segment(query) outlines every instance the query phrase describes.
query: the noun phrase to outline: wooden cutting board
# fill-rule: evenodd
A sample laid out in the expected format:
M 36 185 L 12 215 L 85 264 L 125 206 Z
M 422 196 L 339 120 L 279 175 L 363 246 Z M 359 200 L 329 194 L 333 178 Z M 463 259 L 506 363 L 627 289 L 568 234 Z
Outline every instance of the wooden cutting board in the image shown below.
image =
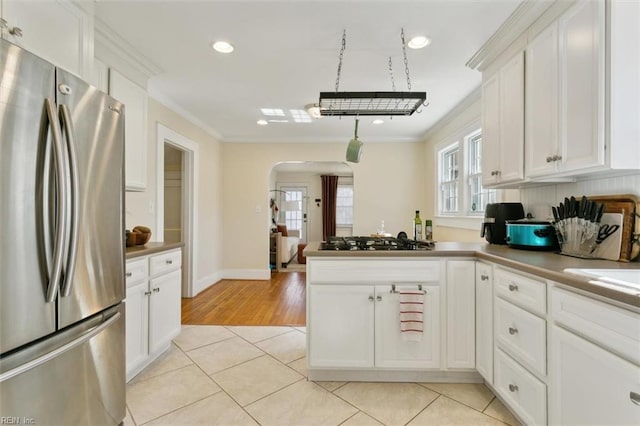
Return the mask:
M 632 194 L 623 194 L 621 195 L 597 196 L 587 196 L 588 200 L 605 204 L 605 213 L 618 213 L 622 214 L 622 229 L 620 247 L 620 253 L 618 261 L 628 262 L 636 258 L 640 253 L 640 244 L 637 239 L 640 234 L 640 218 L 636 215 L 640 213 L 640 197 Z
M 612 226 L 617 225 L 618 229 L 599 244 L 594 254 L 595 257 L 610 260 L 619 261 L 621 251 L 622 235 L 623 215 L 619 213 L 604 213 L 604 214 L 600 223 L 601 228 L 604 226 Z

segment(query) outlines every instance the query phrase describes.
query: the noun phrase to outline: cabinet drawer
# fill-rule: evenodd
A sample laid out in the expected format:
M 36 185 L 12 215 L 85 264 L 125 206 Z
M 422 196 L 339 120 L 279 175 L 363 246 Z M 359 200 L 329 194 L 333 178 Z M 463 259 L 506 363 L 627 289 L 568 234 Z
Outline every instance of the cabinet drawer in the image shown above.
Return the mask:
M 181 250 L 177 250 L 171 251 L 155 255 L 150 257 L 150 275 L 153 276 L 177 269 L 181 267 Z
M 543 315 L 546 313 L 546 282 L 533 279 L 526 276 L 502 269 L 497 268 L 494 273 L 495 290 L 497 295 L 502 297 L 530 311 Z
M 126 270 L 125 275 L 127 288 L 134 285 L 147 278 L 148 274 L 148 266 L 147 257 L 138 259 L 126 261 Z
M 531 374 L 501 350 L 496 347 L 495 356 L 495 375 L 494 386 L 496 390 L 509 406 L 523 420 L 525 424 L 534 425 L 544 425 L 547 423 L 546 418 L 546 385 Z
M 574 331 L 597 344 L 605 348 L 615 352 L 633 362 L 640 365 L 640 316 L 636 313 L 557 288 L 553 288 L 551 295 L 551 310 L 554 321 Z
M 506 351 L 534 371 L 542 375 L 546 375 L 546 321 L 540 318 L 503 300 L 498 298 L 495 307 L 495 337 L 498 344 Z
M 322 283 L 402 283 L 408 283 L 412 282 L 419 283 L 440 281 L 440 261 L 426 260 L 390 260 L 382 259 L 368 260 L 364 259 L 352 260 L 329 260 L 313 259 L 308 262 L 309 281 L 315 284 Z

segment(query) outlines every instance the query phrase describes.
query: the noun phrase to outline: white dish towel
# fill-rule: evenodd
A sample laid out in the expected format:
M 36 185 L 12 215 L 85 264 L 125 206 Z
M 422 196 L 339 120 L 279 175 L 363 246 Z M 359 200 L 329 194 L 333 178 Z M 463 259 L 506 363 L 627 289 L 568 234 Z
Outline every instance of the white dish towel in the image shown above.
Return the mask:
M 423 331 L 424 303 L 424 293 L 421 291 L 399 291 L 400 330 L 403 341 L 411 341 L 418 342 L 422 341 Z

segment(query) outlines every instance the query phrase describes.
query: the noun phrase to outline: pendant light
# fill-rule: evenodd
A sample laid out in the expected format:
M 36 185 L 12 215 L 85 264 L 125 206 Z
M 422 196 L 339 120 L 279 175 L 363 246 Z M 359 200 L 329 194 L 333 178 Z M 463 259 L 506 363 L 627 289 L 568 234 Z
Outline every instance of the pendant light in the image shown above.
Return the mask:
M 357 135 L 359 119 L 356 118 L 355 125 L 354 138 L 351 139 L 348 144 L 346 154 L 346 159 L 348 162 L 359 163 L 360 159 L 362 148 L 363 143 L 359 140 Z

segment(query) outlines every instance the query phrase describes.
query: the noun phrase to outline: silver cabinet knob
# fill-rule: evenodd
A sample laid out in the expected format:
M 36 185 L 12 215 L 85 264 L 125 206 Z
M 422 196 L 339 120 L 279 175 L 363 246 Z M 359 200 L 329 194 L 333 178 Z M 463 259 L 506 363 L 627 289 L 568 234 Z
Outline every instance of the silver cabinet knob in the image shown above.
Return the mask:
M 562 156 L 556 155 L 553 156 L 553 161 L 558 161 L 562 159 Z
M 546 162 L 549 163 L 553 162 L 554 160 L 554 158 L 550 156 L 546 157 Z
M 510 392 L 515 392 L 519 390 L 518 386 L 513 384 L 509 384 L 508 387 L 508 388 Z
M 369 301 L 374 301 L 374 296 L 370 295 L 368 298 Z
M 133 275 L 132 272 L 126 272 L 126 277 L 131 277 Z
M 160 288 L 154 288 L 151 290 L 155 293 L 159 293 L 160 292 Z
M 172 260 L 166 260 L 165 263 L 171 265 L 173 263 Z
M 630 398 L 631 402 L 635 404 L 640 406 L 640 394 L 637 393 L 632 391 L 630 393 Z
M 382 298 L 379 294 L 376 298 L 377 301 L 382 301 Z
M 509 284 L 510 285 L 508 287 L 509 291 L 513 292 L 518 291 L 518 286 L 514 284 Z
M 514 335 L 519 332 L 518 331 L 517 328 L 513 327 L 509 327 L 508 330 L 508 331 L 510 335 Z
M 152 293 L 149 291 L 147 291 L 143 294 L 146 296 L 150 296 Z
M 489 276 L 488 275 L 482 274 L 481 276 L 481 280 L 484 281 L 489 280 Z
M 21 28 L 17 27 L 14 27 L 9 30 L 9 32 L 10 34 L 16 37 L 22 37 L 23 34 Z

